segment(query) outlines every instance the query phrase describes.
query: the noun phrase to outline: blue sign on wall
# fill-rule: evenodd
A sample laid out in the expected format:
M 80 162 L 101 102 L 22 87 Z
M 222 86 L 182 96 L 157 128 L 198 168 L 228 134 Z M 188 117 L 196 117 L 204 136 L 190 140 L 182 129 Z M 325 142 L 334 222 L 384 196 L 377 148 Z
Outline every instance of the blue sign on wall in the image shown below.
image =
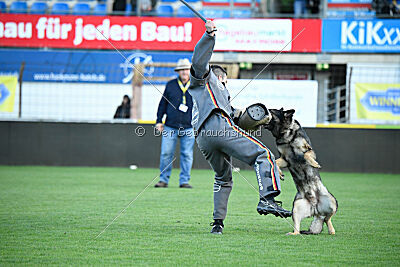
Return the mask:
M 340 3 L 338 4 L 346 3 L 359 4 L 372 3 L 372 0 L 329 0 L 326 2 L 331 3 Z
M 25 62 L 25 69 L 23 75 L 23 81 L 38 82 L 79 82 L 102 83 L 130 83 L 133 76 L 133 67 L 131 63 L 177 62 L 181 58 L 187 58 L 191 59 L 192 53 L 186 52 L 156 52 L 134 51 L 123 51 L 124 58 L 119 53 L 112 51 L 96 51 L 58 50 L 52 51 L 20 49 L 0 49 L 0 75 L 18 75 L 22 62 Z M 163 68 L 146 67 L 144 71 L 145 77 L 168 77 L 177 76 L 171 67 Z
M 1 85 L 0 83 L 0 104 L 2 104 L 7 98 L 10 94 L 10 93 L 6 86 L 2 83 Z
M 371 111 L 390 112 L 394 115 L 400 115 L 400 108 L 398 104 L 395 103 L 400 103 L 400 89 L 394 88 L 388 88 L 386 92 L 384 91 L 368 91 L 365 95 L 360 101 L 367 109 Z M 378 99 L 386 99 L 389 101 L 371 101 L 371 98 Z
M 348 53 L 358 52 L 367 53 L 400 53 L 400 20 L 393 19 L 383 20 L 372 19 L 370 20 L 350 20 L 324 19 L 322 25 L 322 46 L 321 48 L 323 52 L 343 52 Z

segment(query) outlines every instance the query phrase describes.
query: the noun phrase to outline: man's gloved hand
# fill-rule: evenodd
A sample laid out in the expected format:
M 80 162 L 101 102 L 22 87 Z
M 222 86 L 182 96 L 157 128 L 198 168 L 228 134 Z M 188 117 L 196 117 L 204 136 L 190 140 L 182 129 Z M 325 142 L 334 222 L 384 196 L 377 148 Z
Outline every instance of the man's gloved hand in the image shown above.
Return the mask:
M 232 118 L 235 124 L 238 125 L 239 119 L 241 115 L 242 115 L 245 110 L 246 109 L 234 109 L 233 113 L 232 114 Z
M 208 19 L 205 25 L 207 33 L 211 36 L 214 36 L 215 35 L 215 31 L 217 31 L 217 29 L 213 21 L 209 20 Z

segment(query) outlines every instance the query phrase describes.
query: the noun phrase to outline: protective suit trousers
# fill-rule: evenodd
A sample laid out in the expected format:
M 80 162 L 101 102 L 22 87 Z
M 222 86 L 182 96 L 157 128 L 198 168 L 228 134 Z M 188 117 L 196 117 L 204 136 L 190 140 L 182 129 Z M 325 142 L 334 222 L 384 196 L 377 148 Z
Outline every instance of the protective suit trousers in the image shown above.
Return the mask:
M 213 218 L 224 220 L 226 216 L 228 200 L 232 187 L 232 157 L 240 160 L 248 164 L 254 168 L 256 175 L 260 198 L 263 197 L 267 198 L 279 195 L 281 190 L 279 176 L 279 171 L 272 153 L 260 141 L 248 134 L 237 126 L 232 120 L 222 112 L 216 111 L 205 121 L 198 133 L 196 140 L 199 148 L 211 166 L 215 173 L 214 192 L 214 207 Z

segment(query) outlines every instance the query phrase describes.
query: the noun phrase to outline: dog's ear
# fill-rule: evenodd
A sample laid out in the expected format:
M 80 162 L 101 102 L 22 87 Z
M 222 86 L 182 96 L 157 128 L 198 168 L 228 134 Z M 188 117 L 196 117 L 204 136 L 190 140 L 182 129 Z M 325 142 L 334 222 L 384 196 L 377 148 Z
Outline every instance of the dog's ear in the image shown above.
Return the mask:
M 293 117 L 293 115 L 295 112 L 295 110 L 293 109 L 291 109 L 286 111 L 285 110 L 284 115 L 286 118 Z

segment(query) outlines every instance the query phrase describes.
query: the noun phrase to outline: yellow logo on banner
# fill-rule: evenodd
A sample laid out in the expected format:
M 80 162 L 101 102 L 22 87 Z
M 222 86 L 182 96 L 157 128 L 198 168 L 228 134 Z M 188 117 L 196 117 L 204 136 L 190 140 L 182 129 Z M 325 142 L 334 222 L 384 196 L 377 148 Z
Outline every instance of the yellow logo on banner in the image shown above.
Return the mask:
M 367 83 L 356 83 L 355 85 L 357 116 L 360 119 L 364 119 L 394 121 L 400 121 L 400 84 Z
M 14 108 L 14 104 L 15 94 L 17 83 L 17 77 L 15 76 L 0 76 L 0 112 L 13 112 Z

